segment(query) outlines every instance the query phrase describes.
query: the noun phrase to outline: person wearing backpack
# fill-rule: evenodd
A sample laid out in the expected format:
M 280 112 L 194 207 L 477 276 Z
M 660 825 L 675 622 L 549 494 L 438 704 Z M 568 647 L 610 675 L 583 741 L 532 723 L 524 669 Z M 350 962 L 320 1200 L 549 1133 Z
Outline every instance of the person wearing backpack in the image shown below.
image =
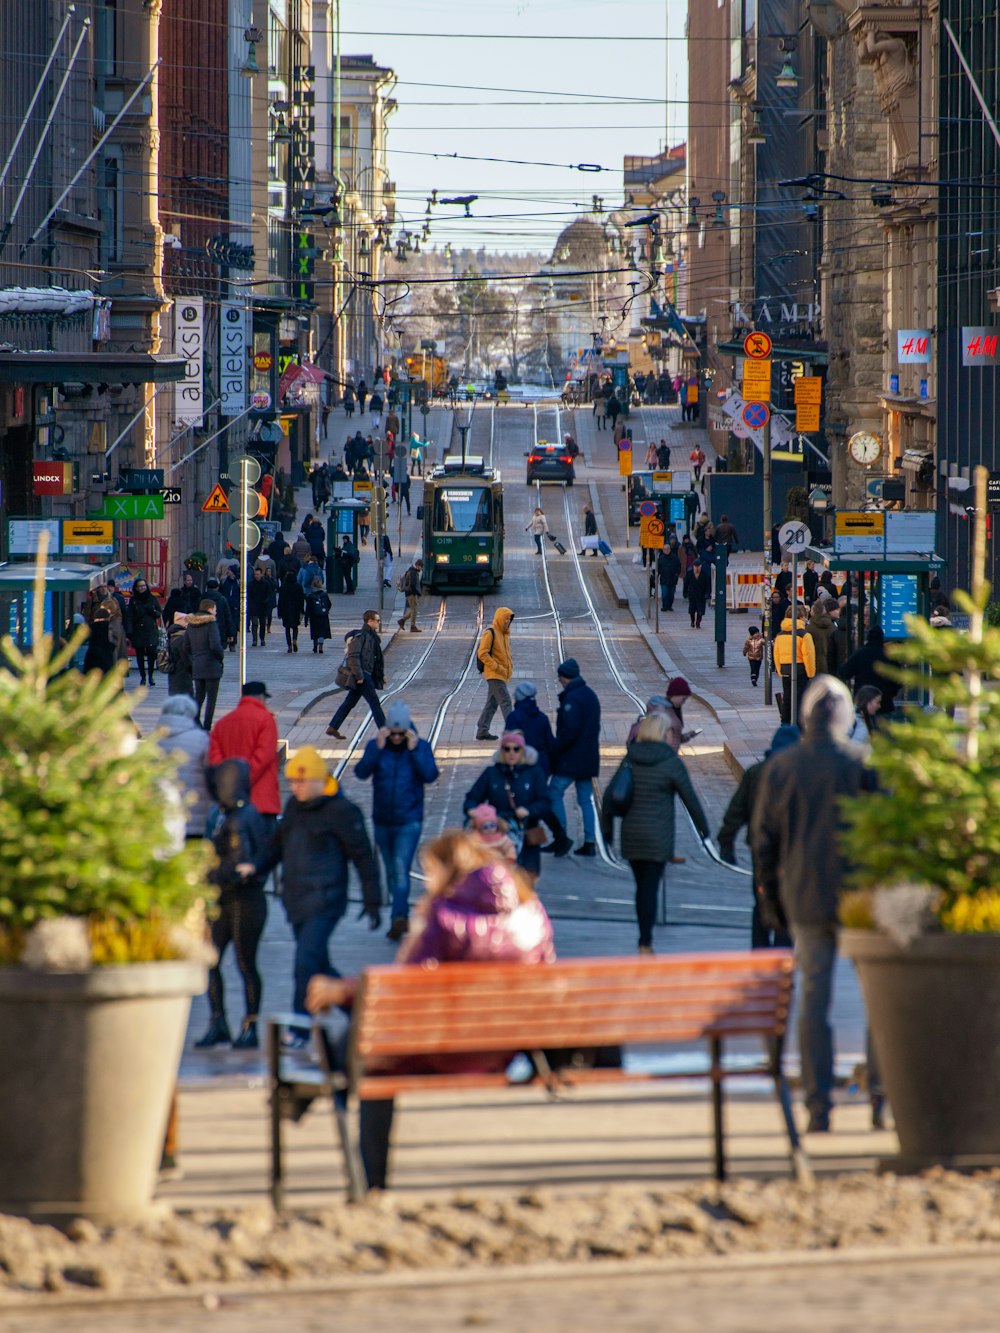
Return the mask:
M 513 710 L 507 684 L 513 673 L 512 658 L 510 646 L 510 629 L 515 614 L 510 608 L 500 607 L 495 612 L 492 626 L 483 632 L 477 651 L 477 667 L 487 682 L 487 700 L 478 719 L 476 740 L 496 741 L 498 737 L 490 733 L 488 727 L 498 707 L 502 719 Z
M 423 632 L 418 628 L 417 621 L 418 610 L 421 594 L 421 577 L 423 565 L 423 560 L 419 558 L 406 570 L 401 579 L 401 591 L 406 595 L 406 608 L 403 615 L 398 622 L 400 628 L 405 629 L 407 618 L 411 623 L 411 632 Z

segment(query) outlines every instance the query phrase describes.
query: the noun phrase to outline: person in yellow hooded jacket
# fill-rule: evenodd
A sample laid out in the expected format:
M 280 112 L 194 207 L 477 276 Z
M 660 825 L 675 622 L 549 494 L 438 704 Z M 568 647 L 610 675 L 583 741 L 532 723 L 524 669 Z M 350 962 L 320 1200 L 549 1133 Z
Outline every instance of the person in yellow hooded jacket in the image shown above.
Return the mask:
M 492 625 L 482 635 L 477 652 L 477 660 L 487 685 L 487 698 L 477 724 L 477 740 L 495 741 L 497 736 L 489 732 L 489 725 L 498 707 L 503 720 L 513 710 L 507 683 L 511 679 L 513 668 L 510 644 L 510 629 L 515 614 L 510 608 L 500 607 L 495 612 Z
M 792 718 L 791 713 L 792 661 L 792 619 L 790 613 L 782 620 L 781 631 L 775 638 L 773 646 L 774 667 L 781 677 L 781 691 L 779 695 L 781 723 L 798 725 L 798 717 Z M 800 615 L 796 619 L 796 647 L 795 651 L 796 693 L 797 705 L 801 704 L 802 695 L 807 683 L 816 673 L 816 661 L 815 646 L 812 636 L 808 633 L 805 620 Z

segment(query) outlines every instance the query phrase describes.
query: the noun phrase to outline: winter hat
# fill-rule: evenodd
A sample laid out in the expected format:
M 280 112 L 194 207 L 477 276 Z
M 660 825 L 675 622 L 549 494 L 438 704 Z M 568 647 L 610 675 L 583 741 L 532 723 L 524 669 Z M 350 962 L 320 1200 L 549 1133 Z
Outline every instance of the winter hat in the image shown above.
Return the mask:
M 667 698 L 662 695 L 654 695 L 649 698 L 646 705 L 646 713 L 649 714 L 658 711 L 666 711 L 671 707 Z
M 526 744 L 525 737 L 523 732 L 519 730 L 505 730 L 501 737 L 501 744 L 510 744 L 519 743 L 523 748 Z
M 326 781 L 325 794 L 334 795 L 338 789 L 337 780 L 329 772 L 326 762 L 317 750 L 311 746 L 305 746 L 298 750 L 286 763 L 284 771 L 286 779 L 322 780 Z
M 484 824 L 491 823 L 496 825 L 497 821 L 497 812 L 494 806 L 488 803 L 482 803 L 469 811 L 469 818 L 474 826 L 478 828 Z
M 557 675 L 562 678 L 568 680 L 579 678 L 581 674 L 579 666 L 576 659 L 570 658 L 560 664 L 557 669 Z
M 412 718 L 406 704 L 400 699 L 390 704 L 386 712 L 386 720 L 388 728 L 394 730 L 410 730 L 413 726 Z
M 535 698 L 537 694 L 537 690 L 535 684 L 529 681 L 522 681 L 516 686 L 514 694 L 515 701 L 518 702 L 531 698 Z
M 800 729 L 795 724 L 782 724 L 776 730 L 772 738 L 770 746 L 767 752 L 768 757 L 778 753 L 798 742 L 800 735 Z
M 667 696 L 680 696 L 685 698 L 690 697 L 692 691 L 686 679 L 681 676 L 677 676 L 670 680 L 667 689 Z
M 256 697 L 269 698 L 270 696 L 265 682 L 254 680 L 246 681 L 242 687 L 241 695 L 245 697 Z

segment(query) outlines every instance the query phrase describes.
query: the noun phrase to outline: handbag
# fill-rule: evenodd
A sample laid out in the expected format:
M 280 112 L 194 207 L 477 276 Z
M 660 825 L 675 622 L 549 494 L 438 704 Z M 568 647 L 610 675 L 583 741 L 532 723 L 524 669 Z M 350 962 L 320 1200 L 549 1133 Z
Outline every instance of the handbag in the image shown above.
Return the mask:
M 156 657 L 156 668 L 163 673 L 169 673 L 171 669 L 167 630 L 161 626 L 158 631 L 158 637 Z
M 623 818 L 630 810 L 634 797 L 634 776 L 630 759 L 625 757 L 605 790 L 602 805 L 604 814 L 609 818 Z
M 539 824 L 528 827 L 523 826 L 515 816 L 510 820 L 508 832 L 520 852 L 520 846 L 539 846 L 550 840 L 547 831 Z M 513 793 L 509 783 L 504 779 L 504 785 L 507 792 L 512 814 L 516 809 Z

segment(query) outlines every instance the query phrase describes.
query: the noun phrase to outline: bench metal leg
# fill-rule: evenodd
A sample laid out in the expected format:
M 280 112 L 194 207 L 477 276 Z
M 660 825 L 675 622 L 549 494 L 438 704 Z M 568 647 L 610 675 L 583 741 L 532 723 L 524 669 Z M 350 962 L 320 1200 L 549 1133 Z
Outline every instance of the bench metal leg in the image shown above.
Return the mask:
M 790 1093 L 786 1079 L 779 1069 L 774 1076 L 776 1094 L 782 1113 L 789 1141 L 791 1163 L 796 1177 L 801 1185 L 811 1187 L 813 1183 L 813 1174 L 806 1153 L 802 1146 L 795 1124 Z
M 359 1202 L 367 1195 L 367 1183 L 359 1150 L 351 1137 L 347 1106 L 346 1094 L 335 1089 L 332 1093 L 333 1110 L 348 1180 L 348 1199 L 352 1202 Z
M 268 1026 L 268 1049 L 271 1079 L 270 1102 L 271 1174 L 271 1186 L 270 1190 L 272 1205 L 276 1212 L 281 1211 L 283 1207 L 283 1171 L 281 1126 L 282 1092 L 279 1081 L 280 1037 L 280 1025 L 271 1022 Z
M 722 1042 L 720 1038 L 712 1037 L 710 1044 L 711 1049 L 712 1095 L 714 1130 L 714 1144 L 715 1178 L 719 1181 L 726 1180 L 726 1166 L 724 1140 L 722 1071 Z

